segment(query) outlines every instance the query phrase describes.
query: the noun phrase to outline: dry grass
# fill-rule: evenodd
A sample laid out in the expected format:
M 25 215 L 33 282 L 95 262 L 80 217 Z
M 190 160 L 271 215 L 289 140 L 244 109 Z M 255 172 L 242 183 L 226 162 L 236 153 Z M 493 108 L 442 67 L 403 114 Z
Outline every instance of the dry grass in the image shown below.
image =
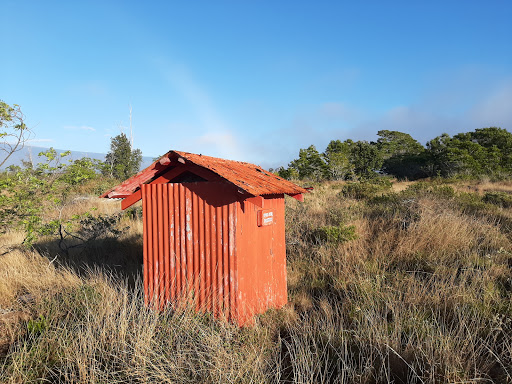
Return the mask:
M 178 311 L 159 313 L 144 307 L 139 283 L 131 290 L 125 281 L 101 271 L 91 271 L 81 278 L 69 270 L 55 267 L 44 257 L 34 252 L 12 251 L 1 265 L 3 282 L 0 286 L 3 302 L 4 314 L 0 319 L 0 327 L 11 336 L 1 341 L 10 343 L 10 348 L 0 368 L 0 377 L 6 383 L 25 383 L 43 379 L 55 382 L 87 383 L 92 382 L 233 382 L 243 380 L 261 382 L 265 374 L 266 355 L 270 349 L 266 330 L 257 326 L 253 329 L 241 330 L 227 323 L 214 321 L 207 316 L 199 316 L 184 308 Z M 7 315 L 24 313 L 16 319 Z M 267 343 L 261 344 L 267 338 Z
M 1 340 L 7 346 L 0 361 L 0 376 L 5 383 L 20 383 L 38 381 L 89 383 L 122 382 L 222 383 L 369 383 L 512 382 L 512 239 L 510 230 L 504 223 L 512 215 L 509 209 L 475 205 L 478 209 L 468 208 L 467 198 L 422 191 L 408 192 L 407 188 L 394 187 L 399 193 L 362 200 L 344 199 L 340 194 L 342 183 L 330 183 L 316 187 L 303 204 L 290 199 L 287 212 L 288 274 L 290 305 L 261 315 L 254 327 L 241 329 L 182 308 L 174 312 L 157 313 L 143 307 L 139 281 L 131 283 L 104 270 L 94 269 L 80 275 L 51 261 L 55 254 L 50 248 L 45 255 L 13 247 L 24 236 L 14 233 L 1 239 L 0 274 L 0 323 L 9 336 Z M 116 242 L 92 248 L 81 254 L 88 266 L 133 252 L 133 245 L 140 241 L 140 221 L 126 218 L 132 228 Z M 355 224 L 358 238 L 337 244 L 312 242 L 309 233 L 318 227 Z M 88 206 L 83 202 L 65 214 L 74 214 Z
M 306 202 L 306 207 L 291 203 L 288 233 L 290 257 L 289 285 L 296 308 L 303 315 L 302 331 L 293 334 L 306 333 L 317 352 L 310 351 L 309 356 L 322 352 L 324 357 L 307 363 L 308 382 L 330 382 L 334 378 L 347 382 L 464 382 L 486 380 L 497 382 L 511 382 L 512 362 L 511 286 L 512 246 L 509 230 L 491 214 L 484 215 L 464 213 L 456 197 L 447 198 L 430 193 L 395 195 L 370 201 L 340 200 L 338 189 L 332 186 L 315 189 L 315 196 Z M 328 244 L 312 247 L 301 236 L 313 227 L 336 224 L 336 220 L 357 226 L 359 239 L 343 244 Z M 298 338 L 299 346 L 289 342 L 292 354 L 298 354 L 303 347 L 302 340 Z M 500 210 L 499 214 L 506 217 L 509 210 Z M 301 358 L 309 354 L 303 351 Z
M 491 182 L 487 180 L 482 180 L 478 182 L 459 182 L 454 184 L 455 188 L 460 191 L 465 192 L 473 192 L 481 194 L 488 192 L 502 192 L 512 194 L 512 181 L 507 181 Z

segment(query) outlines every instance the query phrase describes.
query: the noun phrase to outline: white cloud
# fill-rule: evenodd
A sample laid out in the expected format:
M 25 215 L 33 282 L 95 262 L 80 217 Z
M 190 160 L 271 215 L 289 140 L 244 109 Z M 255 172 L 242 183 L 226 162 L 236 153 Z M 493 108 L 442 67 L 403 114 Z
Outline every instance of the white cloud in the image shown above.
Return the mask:
M 342 101 L 333 101 L 301 109 L 287 125 L 269 134 L 267 145 L 256 144 L 252 146 L 265 158 L 270 158 L 273 166 L 277 163 L 284 165 L 297 156 L 299 149 L 313 144 L 322 152 L 329 141 L 337 139 L 344 140 L 349 139 L 375 141 L 379 130 L 395 130 L 407 133 L 424 145 L 428 141 L 443 133 L 454 134 L 471 131 L 477 128 L 496 126 L 507 129 L 512 132 L 512 79 L 503 79 L 499 82 L 488 82 L 485 87 L 480 85 L 484 81 L 478 78 L 475 85 L 470 84 L 459 88 L 457 84 L 440 84 L 435 90 L 429 90 L 428 97 L 420 98 L 418 102 L 395 106 L 381 113 L 351 105 Z
M 493 93 L 483 100 L 475 104 L 470 110 L 468 114 L 469 118 L 477 124 L 483 127 L 486 126 L 498 126 L 512 130 L 512 81 L 509 81 L 494 91 Z
M 186 66 L 182 65 L 166 63 L 162 65 L 163 69 L 163 73 L 168 82 L 179 91 L 196 111 L 204 131 L 209 132 L 220 132 L 229 130 L 229 126 L 220 115 L 205 87 L 198 82 Z
M 360 121 L 351 133 L 361 133 L 368 138 L 373 140 L 377 131 L 385 129 L 408 133 L 423 144 L 437 136 L 443 133 L 453 134 L 472 131 L 477 128 L 496 126 L 507 129 L 512 131 L 512 80 L 489 89 L 485 92 L 471 96 L 475 99 L 463 107 L 454 105 L 450 108 L 441 108 L 430 103 L 421 103 L 414 105 L 404 105 L 395 107 L 372 119 Z M 455 94 L 451 88 L 446 90 L 439 89 L 439 99 L 445 98 L 447 94 Z
M 188 151 L 208 155 L 236 160 L 243 160 L 248 161 L 247 157 L 248 153 L 244 149 L 244 144 L 234 128 L 229 124 L 215 104 L 206 86 L 200 83 L 185 65 L 161 61 L 157 63 L 163 76 L 172 88 L 182 96 L 194 110 L 196 121 L 176 121 L 168 125 L 172 131 L 181 133 L 175 135 L 173 145 Z
M 207 133 L 197 138 L 195 142 L 199 149 L 213 153 L 217 156 L 232 159 L 240 159 L 243 154 L 238 141 L 234 135 L 230 132 L 225 131 L 223 132 L 213 132 Z

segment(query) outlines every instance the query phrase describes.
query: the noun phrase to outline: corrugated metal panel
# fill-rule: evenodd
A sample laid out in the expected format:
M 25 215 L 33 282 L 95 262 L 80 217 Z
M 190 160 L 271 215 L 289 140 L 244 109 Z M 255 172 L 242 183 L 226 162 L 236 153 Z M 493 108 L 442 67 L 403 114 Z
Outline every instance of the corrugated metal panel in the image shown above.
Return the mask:
M 153 163 L 148 167 L 115 187 L 109 190 L 100 196 L 100 198 L 112 198 L 125 197 L 129 195 L 135 191 L 140 185 L 145 183 L 149 180 L 153 179 L 164 171 L 168 169 L 168 166 L 160 164 L 160 159 Z
M 254 196 L 285 193 L 288 194 L 294 194 L 307 193 L 306 189 L 302 188 L 291 182 L 281 178 L 253 164 L 200 155 L 184 152 L 174 151 L 170 151 L 160 159 L 144 170 L 99 197 L 113 198 L 118 197 L 125 197 L 129 195 L 139 188 L 139 185 L 151 182 L 158 176 L 174 167 L 179 167 L 184 165 L 176 160 L 180 159 L 184 162 L 189 162 L 209 170 L 220 176 L 226 180 Z M 168 163 L 163 166 L 162 163 Z
M 272 173 L 268 172 L 256 165 L 244 162 L 235 161 L 177 151 L 171 151 L 170 154 L 175 154 L 195 164 L 203 167 L 212 171 L 251 194 L 256 196 L 261 195 L 286 193 L 291 194 L 306 193 L 306 190 L 287 180 L 283 179 Z
M 216 317 L 223 316 L 232 321 L 237 320 L 236 241 L 235 237 L 237 222 L 237 203 L 233 198 L 229 204 L 220 204 L 218 199 L 226 201 L 225 187 L 216 183 L 188 183 L 186 184 L 152 184 L 142 185 L 144 233 L 144 284 L 146 303 L 160 309 L 170 302 L 178 303 L 187 300 L 191 301 L 199 311 L 207 311 L 213 313 Z
M 239 259 L 238 264 L 239 287 L 238 294 L 240 321 L 244 323 L 250 320 L 254 314 L 262 313 L 269 308 L 281 308 L 287 301 L 286 256 L 285 239 L 285 208 L 283 195 L 265 196 L 263 210 L 273 212 L 273 221 L 271 225 L 265 226 L 258 226 L 257 216 L 261 208 L 247 201 L 239 207 L 238 220 L 237 242 Z

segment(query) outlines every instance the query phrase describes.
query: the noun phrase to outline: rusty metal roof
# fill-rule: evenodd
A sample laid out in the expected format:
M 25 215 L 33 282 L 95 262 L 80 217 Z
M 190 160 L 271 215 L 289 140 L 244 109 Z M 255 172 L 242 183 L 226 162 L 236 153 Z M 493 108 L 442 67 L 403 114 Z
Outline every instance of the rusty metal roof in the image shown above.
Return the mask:
M 273 194 L 281 194 L 283 193 L 291 195 L 306 193 L 307 190 L 293 183 L 265 170 L 259 166 L 249 163 L 224 159 L 178 151 L 171 150 L 147 168 L 100 196 L 100 197 L 117 198 L 127 197 L 137 190 L 141 184 L 147 184 L 171 169 L 186 164 L 194 164 L 210 171 L 214 173 L 250 194 L 255 196 Z

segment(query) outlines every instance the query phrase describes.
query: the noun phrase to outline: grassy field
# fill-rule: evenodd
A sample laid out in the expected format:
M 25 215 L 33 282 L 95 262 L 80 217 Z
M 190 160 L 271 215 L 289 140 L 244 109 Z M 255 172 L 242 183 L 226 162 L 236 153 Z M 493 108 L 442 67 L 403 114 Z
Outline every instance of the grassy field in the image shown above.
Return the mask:
M 258 317 L 254 326 L 242 329 L 183 308 L 158 313 L 144 307 L 141 290 L 140 267 L 142 250 L 141 221 L 135 216 L 122 218 L 121 227 L 128 227 L 119 238 L 106 238 L 63 256 L 53 238 L 42 239 L 31 250 L 19 246 L 25 235 L 14 231 L 0 237 L 0 381 L 7 383 L 48 382 L 93 383 L 135 382 L 202 383 L 429 383 L 512 382 L 512 197 L 512 183 L 448 183 L 435 182 L 370 184 L 322 183 L 305 197 L 305 203 L 287 199 L 287 244 L 289 304 L 280 310 L 272 310 Z M 61 213 L 70 216 L 97 205 L 99 214 L 115 214 L 120 203 L 81 198 Z

